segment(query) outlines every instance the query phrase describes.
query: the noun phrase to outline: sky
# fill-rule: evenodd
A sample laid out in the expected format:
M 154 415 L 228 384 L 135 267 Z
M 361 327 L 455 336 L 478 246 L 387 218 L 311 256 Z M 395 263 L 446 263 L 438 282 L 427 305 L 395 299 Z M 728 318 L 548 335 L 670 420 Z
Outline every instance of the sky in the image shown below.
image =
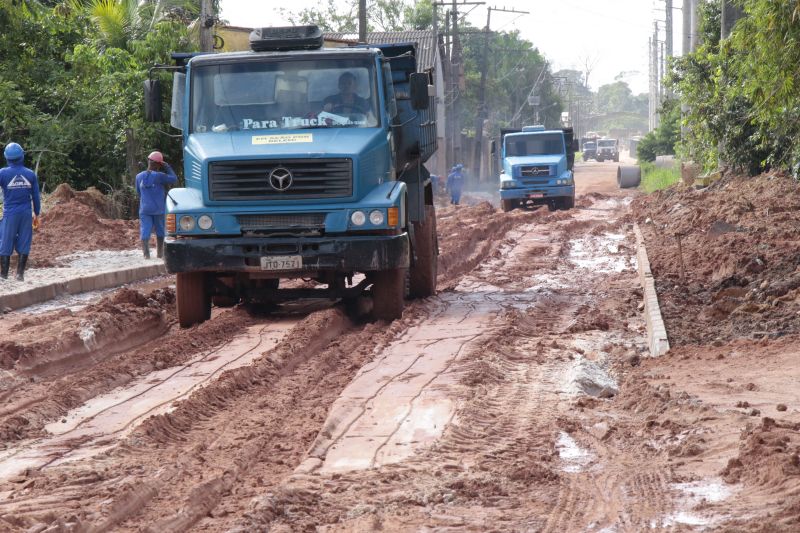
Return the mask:
M 659 20 L 661 31 L 660 39 L 664 39 L 663 30 L 665 17 L 663 0 L 502 0 L 495 2 L 488 0 L 485 5 L 465 6 L 459 11 L 468 12 L 466 19 L 475 27 L 483 28 L 486 23 L 487 7 L 492 7 L 491 26 L 492 31 L 519 30 L 521 36 L 534 44 L 550 61 L 554 71 L 566 68 L 583 69 L 587 59 L 594 67 L 589 78 L 589 86 L 595 90 L 601 85 L 614 82 L 621 73 L 635 94 L 648 92 L 648 39 L 653 33 L 654 21 Z M 272 0 L 221 0 L 221 18 L 236 26 L 250 27 L 289 25 L 288 21 L 281 15 L 280 8 L 284 7 L 294 12 L 323 4 L 324 0 L 294 0 L 287 2 Z M 674 50 L 677 56 L 680 52 L 681 10 L 673 8 L 675 24 Z M 499 12 L 493 8 L 504 8 L 530 12 L 526 15 Z M 678 9 L 682 4 L 681 0 L 673 0 Z

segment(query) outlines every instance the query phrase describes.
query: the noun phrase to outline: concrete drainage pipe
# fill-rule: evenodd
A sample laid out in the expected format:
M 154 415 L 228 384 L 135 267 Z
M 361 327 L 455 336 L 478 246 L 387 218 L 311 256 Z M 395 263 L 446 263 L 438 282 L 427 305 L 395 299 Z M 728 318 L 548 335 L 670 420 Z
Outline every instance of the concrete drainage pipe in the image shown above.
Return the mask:
M 618 166 L 617 181 L 620 188 L 631 188 L 638 187 L 641 181 L 641 168 L 638 166 Z

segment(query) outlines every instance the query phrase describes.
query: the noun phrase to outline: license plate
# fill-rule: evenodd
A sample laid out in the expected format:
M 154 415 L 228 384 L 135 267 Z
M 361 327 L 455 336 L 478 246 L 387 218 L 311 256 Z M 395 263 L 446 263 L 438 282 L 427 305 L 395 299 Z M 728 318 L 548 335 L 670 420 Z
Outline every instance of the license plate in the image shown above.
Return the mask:
M 528 193 L 528 198 L 542 198 L 544 197 L 544 193 L 530 193 L 529 195 Z
M 302 270 L 302 258 L 299 254 L 292 256 L 275 256 L 261 257 L 261 269 L 273 271 L 280 270 Z

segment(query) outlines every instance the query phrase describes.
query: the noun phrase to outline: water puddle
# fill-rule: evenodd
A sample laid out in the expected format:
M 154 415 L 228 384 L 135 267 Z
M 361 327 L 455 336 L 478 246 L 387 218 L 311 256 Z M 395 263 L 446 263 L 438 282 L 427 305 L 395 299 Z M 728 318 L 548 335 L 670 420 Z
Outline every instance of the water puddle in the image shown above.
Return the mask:
M 682 509 L 671 514 L 664 519 L 661 524 L 662 527 L 672 527 L 678 525 L 696 526 L 701 528 L 710 527 L 725 517 L 715 514 L 710 510 L 702 511 L 697 508 L 706 504 L 714 504 L 724 501 L 733 494 L 733 490 L 719 478 L 712 478 L 693 482 L 671 484 L 671 488 L 679 492 L 678 507 Z
M 570 241 L 569 261 L 578 267 L 600 273 L 619 273 L 635 269 L 635 259 L 621 252 L 621 245 L 626 238 L 623 234 L 607 233 L 600 236 L 590 236 Z
M 44 427 L 52 436 L 0 452 L 0 479 L 8 479 L 30 468 L 41 468 L 95 455 L 115 444 L 116 440 L 124 437 L 148 417 L 169 412 L 175 403 L 213 381 L 222 371 L 246 366 L 282 341 L 299 319 L 288 318 L 265 325 L 254 326 L 233 341 L 212 352 L 200 354 L 182 366 L 163 369 L 142 377 L 127 386 L 94 398 L 68 413 L 64 418 Z
M 583 471 L 590 463 L 594 457 L 591 452 L 580 447 L 576 441 L 567 433 L 562 431 L 559 436 L 556 442 L 556 449 L 563 463 L 562 470 L 569 473 L 577 473 Z

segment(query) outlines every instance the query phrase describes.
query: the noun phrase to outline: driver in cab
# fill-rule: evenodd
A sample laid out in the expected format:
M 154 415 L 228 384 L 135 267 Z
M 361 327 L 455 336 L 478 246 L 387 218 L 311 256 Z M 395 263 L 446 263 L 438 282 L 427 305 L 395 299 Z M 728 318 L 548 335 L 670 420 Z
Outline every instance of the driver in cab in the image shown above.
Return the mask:
M 339 93 L 326 97 L 323 102 L 323 110 L 329 112 L 336 114 L 345 114 L 358 113 L 366 115 L 369 110 L 369 105 L 366 99 L 359 97 L 356 93 L 356 76 L 350 72 L 346 72 L 340 75 L 338 83 Z

